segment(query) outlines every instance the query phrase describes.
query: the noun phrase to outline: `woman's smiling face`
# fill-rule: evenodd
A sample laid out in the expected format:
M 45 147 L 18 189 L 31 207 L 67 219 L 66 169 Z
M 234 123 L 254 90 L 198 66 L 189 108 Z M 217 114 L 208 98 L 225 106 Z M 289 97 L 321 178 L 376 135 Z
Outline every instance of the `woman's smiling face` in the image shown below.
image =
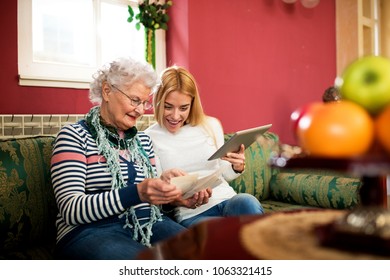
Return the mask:
M 177 91 L 173 91 L 167 95 L 164 106 L 163 123 L 164 127 L 171 133 L 176 133 L 185 123 L 188 118 L 191 108 L 192 98 L 190 95 Z
M 139 117 L 144 114 L 144 105 L 133 106 L 131 99 L 144 102 L 150 99 L 150 94 L 151 90 L 141 82 L 136 82 L 130 86 L 124 84 L 120 86 L 115 86 L 105 83 L 103 86 L 103 96 L 104 100 L 101 105 L 101 116 L 107 125 L 110 125 L 120 130 L 124 131 L 136 125 L 136 122 Z

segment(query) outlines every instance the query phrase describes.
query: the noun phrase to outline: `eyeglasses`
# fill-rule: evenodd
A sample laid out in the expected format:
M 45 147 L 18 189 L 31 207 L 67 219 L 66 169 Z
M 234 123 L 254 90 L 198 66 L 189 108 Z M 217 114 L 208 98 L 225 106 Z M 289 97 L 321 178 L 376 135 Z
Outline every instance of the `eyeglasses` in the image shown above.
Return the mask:
M 127 97 L 130 101 L 132 106 L 137 107 L 141 105 L 142 103 L 144 110 L 148 110 L 152 109 L 153 105 L 150 101 L 143 101 L 143 102 L 137 98 L 131 97 L 129 96 L 117 87 L 115 85 L 111 84 L 112 87 Z

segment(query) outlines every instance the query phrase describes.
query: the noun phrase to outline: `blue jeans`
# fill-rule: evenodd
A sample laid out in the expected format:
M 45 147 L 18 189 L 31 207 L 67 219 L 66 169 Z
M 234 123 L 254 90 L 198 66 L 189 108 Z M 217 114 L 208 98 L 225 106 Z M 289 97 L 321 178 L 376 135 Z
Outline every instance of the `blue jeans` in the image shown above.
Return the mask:
M 57 247 L 56 256 L 59 259 L 70 259 L 77 260 L 81 259 L 92 260 L 124 260 L 135 259 L 139 253 L 147 247 L 132 239 L 132 229 L 127 228 L 123 228 L 124 224 L 124 220 L 115 217 L 107 220 L 81 226 L 81 227 L 70 233 L 71 237 L 67 238 L 65 242 L 61 242 Z M 156 222 L 153 226 L 152 230 L 151 243 L 154 243 L 170 237 L 186 229 L 168 217 L 163 216 L 163 221 Z
M 180 224 L 187 227 L 208 219 L 220 217 L 237 216 L 242 215 L 263 214 L 264 212 L 263 208 L 257 198 L 249 194 L 245 193 L 239 193 L 231 198 L 222 202 L 203 212 L 193 217 L 183 220 Z

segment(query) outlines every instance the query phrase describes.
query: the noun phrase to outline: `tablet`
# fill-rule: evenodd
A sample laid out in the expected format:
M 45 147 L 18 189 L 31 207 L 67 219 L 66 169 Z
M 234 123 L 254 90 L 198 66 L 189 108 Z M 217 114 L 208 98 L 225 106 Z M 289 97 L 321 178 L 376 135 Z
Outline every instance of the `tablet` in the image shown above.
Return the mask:
M 223 146 L 218 149 L 208 160 L 212 160 L 220 158 L 224 156 L 230 152 L 234 152 L 238 151 L 241 144 L 244 144 L 246 150 L 251 144 L 257 140 L 257 138 L 270 129 L 273 124 L 268 124 L 262 126 L 248 129 L 239 131 L 233 134 L 233 136 L 225 142 Z

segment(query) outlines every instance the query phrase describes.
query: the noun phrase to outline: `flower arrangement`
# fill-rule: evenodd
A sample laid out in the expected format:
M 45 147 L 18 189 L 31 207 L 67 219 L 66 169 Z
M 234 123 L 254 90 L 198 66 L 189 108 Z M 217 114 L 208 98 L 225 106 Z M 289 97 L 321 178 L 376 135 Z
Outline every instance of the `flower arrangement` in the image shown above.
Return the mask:
M 130 5 L 128 7 L 129 16 L 127 21 L 131 23 L 134 19 L 138 21 L 135 26 L 139 31 L 141 23 L 146 29 L 154 29 L 152 30 L 160 29 L 167 30 L 168 26 L 167 23 L 170 18 L 166 12 L 168 8 L 172 6 L 172 1 L 168 1 L 165 3 L 160 4 L 159 0 L 152 2 L 148 0 L 143 0 L 139 5 L 139 13 L 135 15 L 134 11 Z
M 173 5 L 172 1 L 167 1 L 162 3 L 158 0 L 153 1 L 146 0 L 139 2 L 139 13 L 135 15 L 134 11 L 130 5 L 128 5 L 129 18 L 126 20 L 131 23 L 133 20 L 137 20 L 135 26 L 137 30 L 140 30 L 141 24 L 145 27 L 145 34 L 146 54 L 145 52 L 146 61 L 152 65 L 155 69 L 155 30 L 160 29 L 167 30 L 168 28 L 167 23 L 170 19 L 167 13 L 167 9 Z

